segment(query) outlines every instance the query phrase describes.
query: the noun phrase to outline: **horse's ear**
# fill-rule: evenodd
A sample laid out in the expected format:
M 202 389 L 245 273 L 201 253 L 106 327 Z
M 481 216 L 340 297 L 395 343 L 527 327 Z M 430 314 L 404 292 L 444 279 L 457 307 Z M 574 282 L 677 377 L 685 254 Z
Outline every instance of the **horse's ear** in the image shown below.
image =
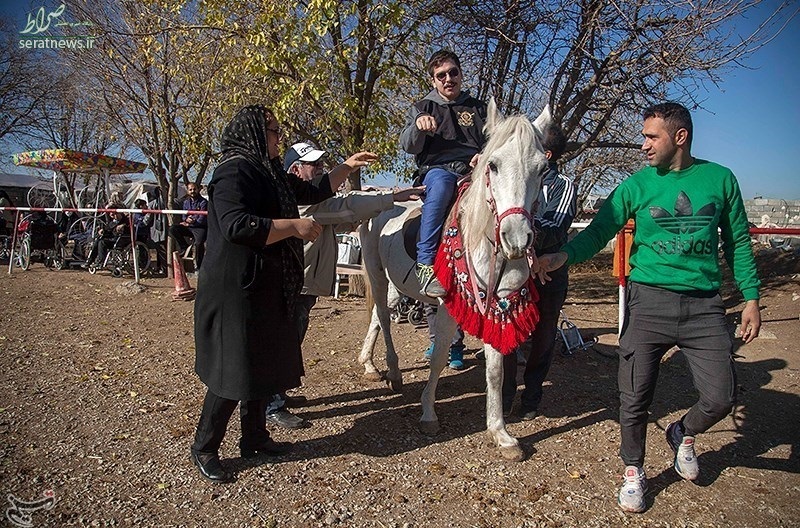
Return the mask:
M 491 134 L 491 132 L 502 120 L 503 116 L 498 110 L 494 97 L 491 97 L 488 104 L 487 109 L 487 118 L 486 123 L 484 129 L 487 133 L 487 134 Z
M 533 124 L 539 135 L 542 135 L 548 125 L 552 124 L 553 121 L 549 106 L 547 104 L 539 116 L 538 116 Z

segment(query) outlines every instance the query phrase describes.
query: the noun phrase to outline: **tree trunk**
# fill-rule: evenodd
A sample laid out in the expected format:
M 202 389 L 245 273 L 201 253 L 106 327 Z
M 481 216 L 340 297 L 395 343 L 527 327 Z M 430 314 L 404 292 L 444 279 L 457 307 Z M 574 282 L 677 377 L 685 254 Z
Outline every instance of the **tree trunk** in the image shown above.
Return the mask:
M 348 294 L 357 296 L 361 297 L 365 297 L 366 293 L 366 285 L 363 276 L 354 274 L 348 276 Z

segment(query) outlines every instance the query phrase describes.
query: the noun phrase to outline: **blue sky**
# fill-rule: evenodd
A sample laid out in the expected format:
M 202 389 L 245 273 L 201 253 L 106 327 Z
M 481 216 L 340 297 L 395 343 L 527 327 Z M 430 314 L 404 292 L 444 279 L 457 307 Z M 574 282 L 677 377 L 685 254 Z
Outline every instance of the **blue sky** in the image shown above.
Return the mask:
M 749 68 L 738 68 L 726 74 L 720 90 L 710 91 L 705 103 L 706 111 L 696 111 L 693 116 L 695 136 L 693 144 L 693 154 L 698 157 L 714 161 L 731 168 L 737 177 L 745 200 L 760 196 L 767 198 L 800 199 L 800 143 L 795 137 L 800 129 L 800 16 L 795 16 L 779 36 L 749 58 L 746 64 Z
M 731 168 L 737 176 L 745 199 L 761 196 L 767 198 L 800 199 L 800 164 L 797 159 L 800 147 L 795 136 L 800 128 L 800 16 L 796 16 L 779 36 L 746 60 L 745 67 L 739 67 L 723 73 L 724 80 L 719 87 L 709 86 L 707 94 L 701 94 L 705 109 L 694 112 L 695 137 L 692 150 L 695 156 L 720 163 Z M 13 27 L 24 26 L 28 5 L 41 5 L 45 3 L 32 0 L 12 1 L 0 0 L 0 14 L 10 19 Z M 367 184 L 391 185 L 395 182 L 382 178 L 366 179 Z M 734 29 L 744 34 L 756 17 Z M 768 0 L 762 11 L 766 12 L 777 5 L 777 0 Z M 46 5 L 54 5 L 53 0 L 47 0 Z M 15 173 L 27 170 L 14 168 Z M 2 163 L 6 171 L 9 163 Z M 798 8 L 795 0 L 793 10 Z

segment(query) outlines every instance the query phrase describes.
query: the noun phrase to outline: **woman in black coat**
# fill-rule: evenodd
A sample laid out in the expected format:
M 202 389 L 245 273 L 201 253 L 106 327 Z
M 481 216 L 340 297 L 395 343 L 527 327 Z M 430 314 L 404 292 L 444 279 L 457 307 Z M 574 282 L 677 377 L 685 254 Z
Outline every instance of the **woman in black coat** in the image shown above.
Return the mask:
M 230 418 L 239 401 L 242 434 L 239 446 L 242 457 L 284 454 L 292 445 L 273 441 L 265 426 L 265 408 L 271 395 L 299 386 L 303 369 L 295 313 L 295 304 L 303 283 L 303 241 L 314 241 L 322 229 L 313 219 L 299 219 L 297 205 L 315 203 L 330 197 L 342 182 L 323 179 L 317 187 L 287 175 L 282 169 L 278 151 L 280 128 L 272 112 L 262 106 L 250 106 L 241 110 L 227 126 L 222 135 L 222 158 L 208 187 L 209 198 L 207 251 L 199 278 L 195 310 L 196 373 L 208 388 L 192 449 L 192 459 L 203 477 L 215 482 L 229 481 L 232 477 L 221 465 L 218 453 Z

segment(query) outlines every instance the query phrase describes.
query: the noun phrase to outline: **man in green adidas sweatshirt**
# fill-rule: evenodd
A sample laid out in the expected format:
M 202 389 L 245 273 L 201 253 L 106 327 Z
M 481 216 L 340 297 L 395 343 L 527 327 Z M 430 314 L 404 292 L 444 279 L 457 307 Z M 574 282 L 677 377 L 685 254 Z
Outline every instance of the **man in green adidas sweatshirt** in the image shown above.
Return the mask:
M 647 508 L 644 498 L 648 483 L 643 469 L 648 412 L 654 394 L 661 357 L 673 346 L 678 345 L 685 356 L 700 399 L 680 420 L 671 424 L 666 431 L 667 441 L 675 454 L 674 468 L 683 479 L 694 480 L 700 475 L 693 440 L 729 414 L 735 400 L 736 387 L 731 338 L 726 326 L 724 305 L 718 291 L 721 280 L 717 247 L 721 235 L 724 254 L 746 303 L 741 315 L 741 335 L 745 344 L 758 336 L 761 322 L 758 304 L 760 283 L 751 249 L 747 219 L 737 181 L 729 168 L 691 156 L 692 122 L 687 108 L 675 103 L 662 103 L 644 110 L 643 147 L 649 165 L 622 182 L 610 195 L 590 225 L 557 253 L 540 257 L 540 278 L 548 280 L 547 272 L 592 258 L 632 218 L 636 226 L 630 258 L 631 276 L 625 320 L 620 337 L 618 383 L 620 394 L 621 457 L 626 466 L 617 502 L 624 511 L 641 512 Z

